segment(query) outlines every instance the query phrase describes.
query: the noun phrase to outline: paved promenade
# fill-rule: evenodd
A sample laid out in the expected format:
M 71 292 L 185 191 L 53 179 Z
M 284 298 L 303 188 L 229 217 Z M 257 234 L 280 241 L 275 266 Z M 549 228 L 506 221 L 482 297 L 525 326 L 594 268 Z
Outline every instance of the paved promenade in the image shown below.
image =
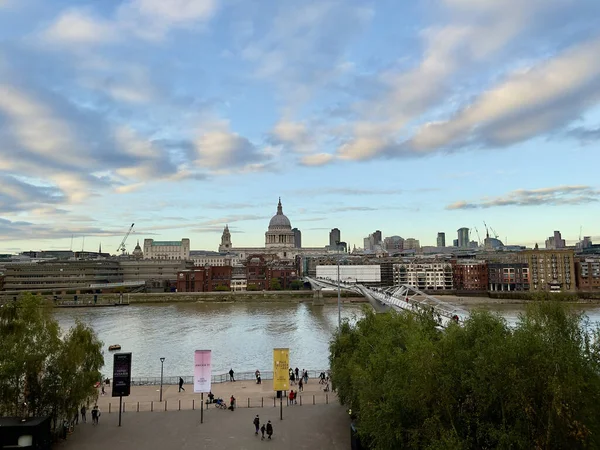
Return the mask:
M 131 395 L 123 398 L 125 412 L 142 411 L 164 411 L 166 406 L 167 411 L 199 409 L 201 403 L 200 394 L 193 394 L 193 385 L 184 385 L 185 391 L 178 393 L 178 386 L 163 386 L 163 402 L 159 402 L 159 386 L 132 386 Z M 215 397 L 220 397 L 228 402 L 231 395 L 235 396 L 239 408 L 273 407 L 275 393 L 272 387 L 272 380 L 264 380 L 259 386 L 253 381 L 243 381 L 216 383 L 212 385 L 212 391 Z M 335 393 L 323 391 L 324 386 L 318 383 L 318 379 L 309 379 L 308 383 L 304 385 L 304 391 L 299 393 L 297 403 L 305 406 L 312 405 L 338 403 Z M 111 387 L 105 387 L 106 395 L 98 397 L 98 405 L 104 416 L 108 415 L 109 411 L 113 414 L 118 414 L 119 397 L 111 397 Z M 290 388 L 297 392 L 297 385 Z M 215 409 L 214 405 L 209 405 L 208 409 Z M 279 406 L 279 400 L 276 400 L 276 405 Z M 287 402 L 284 398 L 284 407 Z

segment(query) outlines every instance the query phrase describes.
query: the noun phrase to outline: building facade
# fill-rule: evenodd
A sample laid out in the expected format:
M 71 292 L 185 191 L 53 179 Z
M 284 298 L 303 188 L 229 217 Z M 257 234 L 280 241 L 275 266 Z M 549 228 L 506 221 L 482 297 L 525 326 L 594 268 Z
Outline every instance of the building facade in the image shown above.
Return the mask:
M 336 247 L 341 240 L 341 232 L 338 228 L 334 228 L 330 231 L 329 236 L 329 246 L 332 247 Z
M 454 290 L 486 291 L 488 287 L 488 267 L 486 261 L 469 259 L 467 260 L 452 260 Z
M 381 281 L 381 269 L 380 265 L 339 265 L 339 276 L 341 281 L 345 282 L 366 284 L 367 285 L 380 285 Z M 330 280 L 337 281 L 338 277 L 338 265 L 318 265 L 316 268 L 316 277 Z
M 189 260 L 176 260 L 143 259 L 139 260 L 123 260 L 118 263 L 122 267 L 123 281 L 144 281 L 149 290 L 153 290 L 158 292 L 174 290 L 178 279 L 178 273 L 184 270 L 193 268 L 193 262 Z
M 232 266 L 206 266 L 204 267 L 198 267 L 178 272 L 177 277 L 177 292 L 204 292 L 227 291 L 231 290 Z
M 457 230 L 458 238 L 457 246 L 460 248 L 468 248 L 469 246 L 470 239 L 469 234 L 469 228 L 463 227 Z
M 189 259 L 190 253 L 190 239 L 185 238 L 180 241 L 155 241 L 152 239 L 144 239 L 143 259 L 172 260 L 185 260 Z
M 530 291 L 544 291 L 557 292 L 564 291 L 568 292 L 576 290 L 575 264 L 574 261 L 574 251 L 569 249 L 557 250 L 526 250 L 522 252 L 523 259 L 525 258 L 529 268 L 530 280 Z
M 488 290 L 493 292 L 500 291 L 529 291 L 530 287 L 529 268 L 528 263 L 512 263 L 508 262 L 504 263 L 498 263 L 490 262 L 488 265 Z
M 393 264 L 394 274 L 394 285 L 406 285 L 413 286 L 420 290 L 453 290 L 453 278 L 452 267 L 449 262 L 432 262 L 424 263 L 411 262 L 411 263 Z
M 446 246 L 445 235 L 445 233 L 443 232 L 438 232 L 437 236 L 436 245 L 436 246 L 440 248 Z
M 583 291 L 600 291 L 600 256 L 595 257 L 581 257 L 576 260 L 576 266 L 577 288 Z

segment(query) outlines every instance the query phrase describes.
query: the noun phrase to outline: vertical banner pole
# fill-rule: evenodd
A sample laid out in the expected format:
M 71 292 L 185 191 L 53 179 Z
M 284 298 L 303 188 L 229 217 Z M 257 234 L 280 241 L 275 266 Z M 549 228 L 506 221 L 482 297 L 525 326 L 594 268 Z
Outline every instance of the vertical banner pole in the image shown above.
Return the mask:
M 122 404 L 122 395 L 120 395 L 119 398 L 120 398 L 119 407 L 119 421 L 118 425 L 119 427 L 121 426 L 121 422 Z
M 204 407 L 203 409 L 204 404 L 203 397 L 203 393 L 201 393 L 201 405 L 202 403 L 201 412 L 201 422 L 200 422 L 202 425 L 203 421 L 203 415 Z
M 211 383 L 212 379 L 211 374 L 211 350 L 196 350 L 194 353 L 194 393 L 201 393 L 201 403 L 200 408 L 201 412 L 200 417 L 200 423 L 203 424 L 204 412 L 204 392 L 211 392 Z M 208 405 L 206 405 L 207 409 Z

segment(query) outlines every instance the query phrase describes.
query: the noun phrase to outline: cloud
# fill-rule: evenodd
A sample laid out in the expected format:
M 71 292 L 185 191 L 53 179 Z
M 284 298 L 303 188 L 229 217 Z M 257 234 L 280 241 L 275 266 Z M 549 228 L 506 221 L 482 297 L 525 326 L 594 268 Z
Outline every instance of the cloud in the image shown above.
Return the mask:
M 222 122 L 209 125 L 209 130 L 202 132 L 195 142 L 196 159 L 195 165 L 217 171 L 229 171 L 233 169 L 249 171 L 248 172 L 265 170 L 267 167 L 264 163 L 271 159 L 268 155 L 258 150 L 248 139 L 229 130 L 229 126 L 227 122 Z
M 66 197 L 63 191 L 54 186 L 35 185 L 19 179 L 7 174 L 0 173 L 0 213 L 24 211 L 40 207 L 40 205 L 55 204 L 59 204 L 66 201 Z
M 321 166 L 326 165 L 330 163 L 334 160 L 334 155 L 326 153 L 316 153 L 318 154 L 307 155 L 302 157 L 300 161 L 301 165 L 308 166 Z
M 520 189 L 510 192 L 504 196 L 491 198 L 485 198 L 478 202 L 458 201 L 445 207 L 448 210 L 454 210 L 477 209 L 507 206 L 572 205 L 576 205 L 596 202 L 600 201 L 600 191 L 589 186 L 566 186 L 561 186 L 528 190 Z
M 577 127 L 566 131 L 566 135 L 570 137 L 574 138 L 585 144 L 595 142 L 600 140 L 600 127 L 594 128 Z
M 63 11 L 49 27 L 42 33 L 42 38 L 51 42 L 73 45 L 80 47 L 84 45 L 113 43 L 131 36 L 147 40 L 162 40 L 173 28 L 187 28 L 204 22 L 212 18 L 218 7 L 218 2 L 214 0 L 170 0 L 166 2 L 162 0 L 127 0 L 116 8 L 113 17 L 105 18 L 94 15 L 89 8 L 73 8 Z
M 35 223 L 28 221 L 12 221 L 4 218 L 0 218 L 0 241 L 11 241 L 21 239 L 25 236 L 35 236 L 35 240 L 56 239 L 69 238 L 73 236 L 79 237 L 84 236 L 89 237 L 93 236 L 96 237 L 107 236 L 111 237 L 124 235 L 122 230 L 117 230 L 103 229 L 99 227 L 70 225 L 63 226 L 56 223 Z
M 318 189 L 304 189 L 291 191 L 290 194 L 297 196 L 305 196 L 328 195 L 358 196 L 390 195 L 397 195 L 406 191 L 399 189 L 367 189 L 347 188 L 327 187 L 323 187 Z

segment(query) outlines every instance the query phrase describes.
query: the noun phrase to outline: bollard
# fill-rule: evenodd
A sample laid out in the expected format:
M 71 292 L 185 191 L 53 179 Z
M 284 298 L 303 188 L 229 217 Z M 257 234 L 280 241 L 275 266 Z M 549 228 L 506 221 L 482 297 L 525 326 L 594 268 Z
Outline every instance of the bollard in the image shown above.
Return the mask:
M 192 405 L 192 409 L 195 410 L 195 399 L 193 399 Z
M 123 411 L 121 412 L 125 412 L 125 402 L 123 402 Z
M 137 403 L 137 412 L 139 412 L 139 400 Z
M 300 406 L 302 406 L 302 396 L 300 396 Z
M 265 398 L 261 397 L 261 408 L 264 407 L 264 399 Z
M 276 397 L 273 397 L 274 407 L 276 406 Z
M 153 412 L 153 401 L 151 401 L 151 412 Z
M 313 405 L 315 405 L 315 396 L 313 393 Z
M 248 408 L 250 408 L 250 398 L 246 399 L 249 401 L 247 401 L 248 405 Z
M 328 404 L 328 394 L 326 394 L 326 404 Z
M 109 411 L 107 412 L 111 413 L 111 404 L 109 401 Z
M 166 400 L 165 399 L 164 411 L 167 411 L 167 405 L 168 401 Z
M 179 398 L 178 403 L 178 409 L 180 412 L 181 408 L 181 401 Z

